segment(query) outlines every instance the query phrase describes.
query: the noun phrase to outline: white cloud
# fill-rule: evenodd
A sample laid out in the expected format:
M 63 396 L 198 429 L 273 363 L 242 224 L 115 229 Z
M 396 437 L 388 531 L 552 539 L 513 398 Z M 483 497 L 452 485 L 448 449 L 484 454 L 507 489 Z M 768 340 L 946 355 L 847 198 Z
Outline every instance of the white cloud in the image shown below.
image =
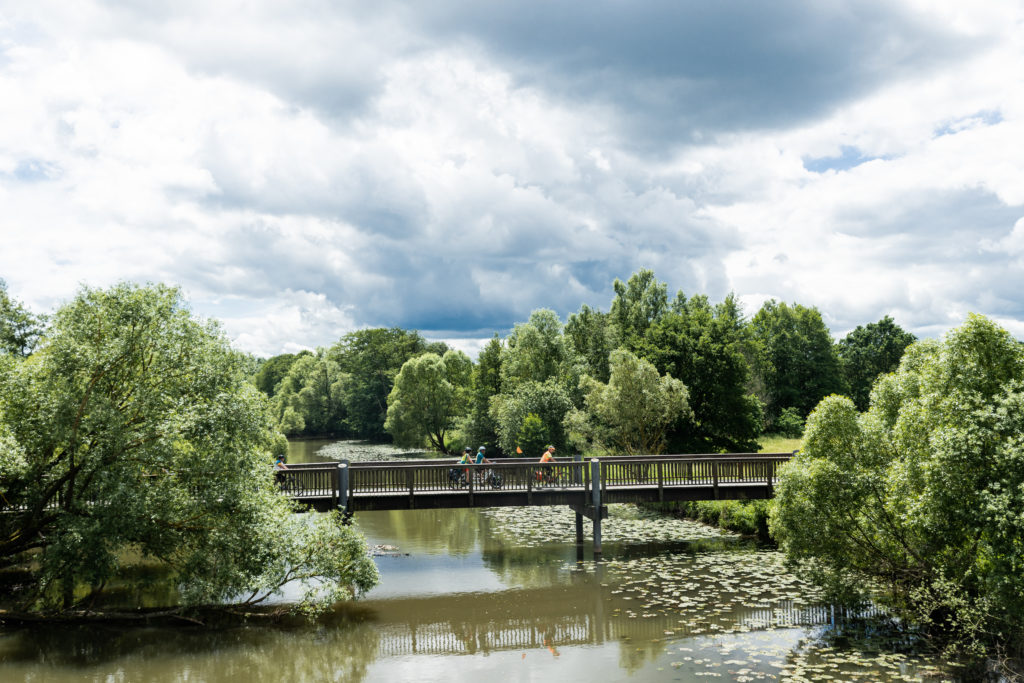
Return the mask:
M 373 10 L 313 1 L 288 5 L 250 3 L 245 14 L 194 1 L 157 13 L 145 3 L 53 3 L 41 1 L 0 11 L 0 194 L 1 272 L 14 295 L 43 310 L 70 296 L 78 283 L 158 280 L 183 285 L 198 312 L 219 317 L 241 347 L 263 354 L 327 344 L 360 325 L 411 326 L 468 350 L 540 307 L 554 307 L 563 317 L 583 303 L 607 307 L 613 279 L 645 266 L 686 294 L 738 292 L 751 314 L 766 297 L 817 305 L 837 333 L 888 314 L 920 334 L 944 330 L 970 311 L 988 313 L 1017 331 L 1024 314 L 1020 292 L 1024 174 L 1018 159 L 1024 140 L 1024 14 L 1014 2 L 974 6 L 913 0 L 898 7 L 862 1 L 847 45 L 820 55 L 852 82 L 823 82 L 821 69 L 799 60 L 820 41 L 774 48 L 771 34 L 738 52 L 739 66 L 724 58 L 699 65 L 709 83 L 695 118 L 674 111 L 688 107 L 674 81 L 696 65 L 654 61 L 634 42 L 616 39 L 604 59 L 622 58 L 602 71 L 600 53 L 589 53 L 612 26 L 597 26 L 572 49 L 512 26 L 507 31 L 466 9 L 448 14 L 385 4 Z M 790 85 L 771 70 L 782 64 L 795 67 L 809 80 L 788 102 L 773 97 L 763 118 L 737 113 L 738 78 Z M 660 8 L 637 7 L 632 30 L 656 32 Z M 620 8 L 600 7 L 594 21 L 621 21 Z M 892 13 L 884 46 L 869 30 Z M 831 27 L 835 17 L 823 10 L 806 21 Z M 949 45 L 926 42 L 937 35 L 952 36 Z

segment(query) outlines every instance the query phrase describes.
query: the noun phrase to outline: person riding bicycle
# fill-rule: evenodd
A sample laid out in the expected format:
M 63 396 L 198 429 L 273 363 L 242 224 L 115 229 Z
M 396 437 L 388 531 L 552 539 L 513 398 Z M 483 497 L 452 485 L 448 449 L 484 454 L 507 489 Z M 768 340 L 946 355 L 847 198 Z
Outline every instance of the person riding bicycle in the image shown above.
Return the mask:
M 542 464 L 551 464 L 557 462 L 554 457 L 554 454 L 556 450 L 554 445 L 548 445 L 544 452 L 543 452 L 539 462 Z M 546 467 L 542 471 L 538 472 L 538 479 L 544 483 L 550 483 L 554 482 L 555 478 L 550 468 Z
M 481 445 L 478 450 L 475 457 L 475 464 L 479 465 L 484 463 L 491 464 L 492 461 L 486 458 L 485 454 L 486 452 L 486 447 Z M 478 483 L 486 480 L 490 471 L 488 470 L 477 470 L 476 474 Z
M 469 468 L 457 468 L 450 469 L 450 478 L 452 482 L 465 486 L 468 480 Z M 474 462 L 471 455 L 472 449 L 468 446 L 463 449 L 461 458 L 457 462 L 458 465 L 469 465 Z

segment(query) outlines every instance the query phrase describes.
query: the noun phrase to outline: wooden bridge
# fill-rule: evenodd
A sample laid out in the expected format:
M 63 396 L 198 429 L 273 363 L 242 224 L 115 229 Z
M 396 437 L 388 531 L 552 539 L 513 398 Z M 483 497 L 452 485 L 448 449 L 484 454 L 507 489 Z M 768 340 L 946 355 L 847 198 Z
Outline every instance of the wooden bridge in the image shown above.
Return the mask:
M 582 517 L 587 517 L 594 522 L 594 552 L 601 553 L 601 519 L 607 517 L 607 504 L 619 503 L 772 498 L 778 467 L 792 457 L 791 453 L 749 454 L 622 456 L 546 464 L 520 459 L 495 459 L 491 464 L 459 465 L 455 460 L 313 463 L 292 465 L 277 474 L 281 487 L 296 501 L 318 511 L 341 509 L 347 514 L 365 510 L 380 510 L 553 505 L 569 505 L 576 513 L 576 542 L 582 543 Z

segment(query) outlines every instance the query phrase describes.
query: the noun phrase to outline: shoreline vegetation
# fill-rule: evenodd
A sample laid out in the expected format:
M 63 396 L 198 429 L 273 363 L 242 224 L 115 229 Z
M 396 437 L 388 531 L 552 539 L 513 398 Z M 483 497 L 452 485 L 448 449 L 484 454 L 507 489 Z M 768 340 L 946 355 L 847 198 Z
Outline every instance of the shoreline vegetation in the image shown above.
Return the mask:
M 285 436 L 328 434 L 393 443 L 410 454 L 485 446 L 489 455 L 536 457 L 551 444 L 559 453 L 616 454 L 800 451 L 781 473 L 773 502 L 689 504 L 676 511 L 742 533 L 774 537 L 792 562 L 815 568 L 807 575 L 845 601 L 875 585 L 902 620 L 914 621 L 951 652 L 1011 662 L 1010 653 L 1024 649 L 1024 451 L 1024 345 L 995 323 L 975 314 L 941 340 L 917 340 L 888 317 L 857 328 L 836 343 L 817 309 L 771 300 L 748 319 L 732 293 L 716 304 L 703 295 L 668 297 L 667 286 L 646 269 L 615 283 L 608 312 L 584 305 L 564 323 L 555 311 L 539 309 L 502 339 L 496 333 L 475 359 L 409 329 L 366 329 L 347 333 L 332 347 L 260 359 L 235 351 L 217 322 L 196 319 L 175 287 L 123 283 L 104 290 L 85 287 L 51 316 L 32 316 L 0 286 L 0 526 L 0 569 L 28 568 L 31 578 L 17 593 L 23 611 L 42 615 L 77 614 L 122 574 L 124 551 L 163 564 L 173 575 L 187 606 L 261 601 L 298 579 L 311 587 L 297 608 L 310 616 L 373 586 L 379 578 L 362 536 L 331 515 L 296 522 L 293 507 L 276 489 L 269 463 L 288 446 Z

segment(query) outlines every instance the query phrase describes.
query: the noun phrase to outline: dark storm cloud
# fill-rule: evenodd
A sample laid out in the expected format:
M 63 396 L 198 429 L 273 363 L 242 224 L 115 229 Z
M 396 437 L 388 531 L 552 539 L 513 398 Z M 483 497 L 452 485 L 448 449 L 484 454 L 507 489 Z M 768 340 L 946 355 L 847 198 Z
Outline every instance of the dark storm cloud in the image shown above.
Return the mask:
M 562 0 L 551 2 L 490 2 L 485 4 L 457 1 L 441 5 L 432 2 L 421 15 L 421 22 L 439 36 L 472 41 L 527 83 L 572 100 L 611 105 L 620 113 L 627 132 L 646 144 L 685 142 L 705 133 L 771 127 L 785 127 L 820 115 L 890 80 L 933 68 L 965 54 L 973 45 L 907 10 L 874 0 L 844 3 L 823 3 L 810 0 L 785 0 L 781 2 L 679 2 L 674 0 L 634 3 L 601 0 L 584 4 Z

